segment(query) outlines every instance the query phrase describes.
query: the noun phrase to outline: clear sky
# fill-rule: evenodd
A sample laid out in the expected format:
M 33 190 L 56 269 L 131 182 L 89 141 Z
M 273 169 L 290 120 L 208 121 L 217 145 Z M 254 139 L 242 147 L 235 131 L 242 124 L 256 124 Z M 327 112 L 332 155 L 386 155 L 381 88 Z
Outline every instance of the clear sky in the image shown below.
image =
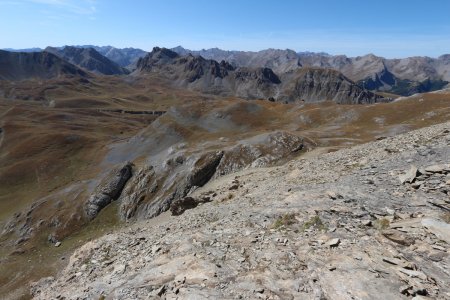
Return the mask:
M 259 50 L 267 48 L 292 49 L 298 51 L 323 51 L 332 54 L 361 55 L 369 53 L 389 57 L 402 57 L 418 55 L 437 56 L 450 52 L 450 0 L 380 0 L 376 1 L 352 0 L 294 0 L 290 1 L 258 0 L 198 0 L 192 1 L 170 0 L 121 0 L 0 0 L 0 48 L 22 48 L 89 44 L 122 47 L 137 47 L 148 51 L 154 46 L 174 47 L 180 45 L 193 50 L 216 47 L 228 50 Z

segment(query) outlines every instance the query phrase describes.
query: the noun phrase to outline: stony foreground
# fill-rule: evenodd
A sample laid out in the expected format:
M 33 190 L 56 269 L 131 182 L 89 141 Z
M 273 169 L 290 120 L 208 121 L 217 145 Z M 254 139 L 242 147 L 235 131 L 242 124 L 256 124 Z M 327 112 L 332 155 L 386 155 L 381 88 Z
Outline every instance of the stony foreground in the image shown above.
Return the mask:
M 166 213 L 150 220 L 133 224 L 129 228 L 88 243 L 74 253 L 65 269 L 55 278 L 45 278 L 32 285 L 32 294 L 38 299 L 278 299 L 450 299 L 450 122 L 406 134 L 319 156 L 310 153 L 281 167 L 248 170 L 220 178 L 195 191 L 188 202 L 197 199 L 200 204 L 195 209 L 177 210 L 178 217 Z

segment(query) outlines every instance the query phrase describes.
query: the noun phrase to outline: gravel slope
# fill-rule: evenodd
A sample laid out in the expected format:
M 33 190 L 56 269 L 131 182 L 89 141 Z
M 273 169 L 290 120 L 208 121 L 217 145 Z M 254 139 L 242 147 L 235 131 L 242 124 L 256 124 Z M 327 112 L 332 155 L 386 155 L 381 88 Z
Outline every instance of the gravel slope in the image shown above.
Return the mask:
M 192 197 L 199 200 L 209 197 L 211 201 L 186 211 L 181 216 L 172 216 L 167 213 L 150 220 L 131 224 L 129 228 L 88 243 L 74 253 L 65 269 L 55 278 L 44 278 L 31 286 L 35 299 L 146 299 L 150 298 L 177 299 L 412 299 L 429 299 L 450 299 L 450 225 L 444 221 L 450 222 L 450 122 L 327 154 L 296 159 L 280 167 L 253 169 L 222 177 L 193 192 Z M 411 170 L 411 164 L 418 168 L 411 180 L 402 184 L 400 178 Z

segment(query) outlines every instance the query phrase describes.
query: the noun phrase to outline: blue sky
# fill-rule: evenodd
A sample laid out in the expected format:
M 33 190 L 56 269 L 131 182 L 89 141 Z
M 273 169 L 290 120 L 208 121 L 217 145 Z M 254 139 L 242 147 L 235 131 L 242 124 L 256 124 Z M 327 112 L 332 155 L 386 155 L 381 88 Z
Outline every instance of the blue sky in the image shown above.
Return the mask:
M 230 0 L 224 1 L 202 0 L 192 1 L 170 0 L 163 1 L 139 0 L 0 0 L 0 48 L 23 48 L 82 44 L 111 45 L 118 47 L 137 47 L 148 51 L 154 46 L 172 47 L 180 45 L 190 49 L 198 49 L 216 47 L 229 50 L 259 50 L 267 48 L 292 49 L 298 51 L 323 51 L 333 54 L 360 55 L 371 53 L 388 57 L 402 57 L 418 55 L 437 56 L 450 52 L 450 0 L 386 0 L 370 1 L 356 0 L 316 1 Z

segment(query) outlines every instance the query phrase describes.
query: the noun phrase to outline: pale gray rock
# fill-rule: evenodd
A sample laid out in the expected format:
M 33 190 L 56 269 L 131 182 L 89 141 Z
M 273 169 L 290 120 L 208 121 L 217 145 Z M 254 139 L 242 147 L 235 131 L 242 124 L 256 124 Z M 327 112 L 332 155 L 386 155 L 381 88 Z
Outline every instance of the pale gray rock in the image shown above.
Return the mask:
M 445 241 L 450 245 L 450 224 L 434 219 L 428 218 L 423 218 L 421 224 L 429 230 L 439 238 Z
M 418 170 L 417 167 L 416 167 L 412 165 L 408 171 L 404 174 L 400 175 L 399 178 L 401 183 L 412 183 L 415 179 L 417 175 Z

